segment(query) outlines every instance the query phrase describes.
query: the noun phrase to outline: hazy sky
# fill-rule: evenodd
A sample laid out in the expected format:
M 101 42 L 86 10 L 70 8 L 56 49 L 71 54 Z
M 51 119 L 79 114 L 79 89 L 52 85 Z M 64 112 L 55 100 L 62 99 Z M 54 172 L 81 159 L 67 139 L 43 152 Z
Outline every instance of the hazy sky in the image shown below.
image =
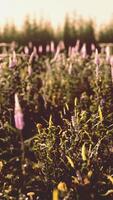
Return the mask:
M 90 17 L 96 20 L 98 24 L 104 23 L 110 20 L 113 15 L 113 0 L 0 0 L 0 25 L 2 25 L 7 21 L 12 22 L 10 21 L 14 21 L 18 26 L 21 26 L 26 15 L 28 14 L 33 17 L 34 16 L 38 17 L 42 16 L 45 19 L 49 19 L 53 23 L 51 24 L 56 25 L 62 22 L 66 13 L 70 13 L 72 14 L 75 10 L 78 16 L 79 15 L 80 15 L 86 18 Z

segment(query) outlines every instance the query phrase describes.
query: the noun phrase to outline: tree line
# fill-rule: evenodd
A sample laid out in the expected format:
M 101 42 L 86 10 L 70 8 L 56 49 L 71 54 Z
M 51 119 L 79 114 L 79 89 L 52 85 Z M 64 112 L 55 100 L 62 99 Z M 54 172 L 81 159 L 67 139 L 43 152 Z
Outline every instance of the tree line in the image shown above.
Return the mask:
M 56 30 L 54 29 L 52 25 L 49 21 L 39 20 L 39 21 L 35 19 L 31 21 L 29 17 L 30 16 L 27 16 L 21 29 L 22 30 L 18 30 L 15 24 L 5 24 L 4 28 L 3 29 L 0 33 L 0 42 L 4 42 L 9 43 L 13 41 L 15 41 L 21 45 L 26 45 L 30 41 L 35 45 L 43 45 L 44 48 L 50 41 L 54 41 L 57 45 L 58 41 L 63 40 L 65 43 L 66 47 L 69 47 L 69 45 L 75 45 L 77 39 L 81 40 L 81 44 L 85 42 L 89 47 L 91 43 L 95 44 L 98 42 L 113 42 L 113 21 L 110 22 L 110 23 L 99 30 L 98 35 L 96 32 L 96 26 L 94 21 L 90 19 L 89 20 L 85 20 L 81 18 L 77 19 L 76 18 L 72 18 L 68 15 L 66 15 L 64 23 L 62 27 L 59 26 Z

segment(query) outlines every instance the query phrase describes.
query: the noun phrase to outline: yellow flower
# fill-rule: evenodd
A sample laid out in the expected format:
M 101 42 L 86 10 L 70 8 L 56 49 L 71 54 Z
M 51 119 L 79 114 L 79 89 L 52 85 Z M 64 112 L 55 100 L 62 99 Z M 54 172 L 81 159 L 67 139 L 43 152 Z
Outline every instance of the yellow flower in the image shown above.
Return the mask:
M 58 196 L 58 191 L 59 190 L 55 189 L 53 191 L 53 200 L 58 200 L 59 199 Z
M 59 191 L 66 192 L 67 192 L 67 186 L 65 182 L 60 182 L 57 187 Z
M 30 200 L 33 200 L 33 196 L 36 194 L 33 192 L 29 192 L 28 191 L 27 196 L 29 196 Z
M 0 161 L 0 173 L 3 167 L 3 163 L 4 162 Z

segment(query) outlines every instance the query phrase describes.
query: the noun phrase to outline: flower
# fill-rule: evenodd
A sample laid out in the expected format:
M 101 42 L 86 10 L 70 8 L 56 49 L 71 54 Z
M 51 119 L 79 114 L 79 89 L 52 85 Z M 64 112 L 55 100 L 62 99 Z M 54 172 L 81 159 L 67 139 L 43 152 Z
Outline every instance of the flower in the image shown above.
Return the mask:
M 0 173 L 2 170 L 3 166 L 3 162 L 1 160 L 0 162 Z
M 62 192 L 67 192 L 67 186 L 65 182 L 60 182 L 57 187 L 58 190 Z
M 53 41 L 51 41 L 50 46 L 51 52 L 54 53 L 55 51 L 55 45 Z
M 31 65 L 28 65 L 28 75 L 31 76 L 32 74 L 32 69 Z
M 94 63 L 97 65 L 101 64 L 100 63 L 100 59 L 98 54 L 98 50 L 96 48 L 95 54 L 95 58 Z
M 81 54 L 82 58 L 86 58 L 87 55 L 86 44 L 84 43 L 81 49 Z
M 17 62 L 16 54 L 14 50 L 12 56 L 9 57 L 9 68 L 12 68 L 16 66 Z
M 50 47 L 48 43 L 46 46 L 46 53 L 50 52 Z
M 22 130 L 24 126 L 24 122 L 23 115 L 21 107 L 19 103 L 18 95 L 16 92 L 15 97 L 15 104 L 14 113 L 15 111 L 14 117 L 15 121 L 15 125 L 17 129 Z
M 78 53 L 79 52 L 80 44 L 80 40 L 77 40 L 76 43 L 75 48 L 75 52 Z
M 110 47 L 108 45 L 105 50 L 106 54 L 106 61 L 109 65 L 110 61 Z
M 111 56 L 110 61 L 111 69 L 111 73 L 112 83 L 113 81 L 113 56 Z
M 43 48 L 42 45 L 39 45 L 38 50 L 39 53 L 42 53 L 43 52 Z
M 29 53 L 29 49 L 26 45 L 24 48 L 24 52 L 27 56 Z
M 91 51 L 94 52 L 96 48 L 95 46 L 96 45 L 92 43 L 91 46 Z
M 111 56 L 110 59 L 110 64 L 112 68 L 113 66 L 113 56 Z
M 1 62 L 0 65 L 0 72 L 2 72 L 3 66 Z
M 29 192 L 28 191 L 27 196 L 29 196 L 30 200 L 33 200 L 33 196 L 36 194 L 33 192 Z

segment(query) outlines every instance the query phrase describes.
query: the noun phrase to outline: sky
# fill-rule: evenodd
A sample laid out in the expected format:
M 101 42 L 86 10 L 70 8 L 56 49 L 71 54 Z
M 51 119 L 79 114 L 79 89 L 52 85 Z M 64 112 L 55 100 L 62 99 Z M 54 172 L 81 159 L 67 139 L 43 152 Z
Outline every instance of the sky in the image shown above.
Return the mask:
M 28 14 L 31 18 L 36 17 L 37 19 L 42 17 L 46 20 L 50 20 L 53 26 L 57 27 L 56 26 L 62 23 L 67 13 L 71 15 L 75 12 L 77 16 L 81 16 L 84 18 L 88 19 L 89 17 L 95 20 L 98 26 L 99 26 L 108 22 L 113 16 L 113 0 L 0 0 L 0 27 L 4 25 L 7 22 L 13 22 L 18 26 L 16 27 L 21 27 L 25 18 Z

